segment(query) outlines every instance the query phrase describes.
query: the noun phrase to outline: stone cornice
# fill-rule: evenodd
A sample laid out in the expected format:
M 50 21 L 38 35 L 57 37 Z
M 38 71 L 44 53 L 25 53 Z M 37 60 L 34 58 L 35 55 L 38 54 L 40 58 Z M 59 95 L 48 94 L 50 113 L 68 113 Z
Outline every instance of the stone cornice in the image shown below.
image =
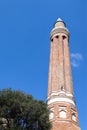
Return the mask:
M 53 28 L 50 34 L 50 38 L 52 38 L 55 34 L 59 33 L 63 33 L 67 35 L 69 38 L 70 34 L 67 28 L 60 26 L 61 27 L 57 27 Z
M 47 103 L 48 105 L 53 103 L 60 102 L 66 102 L 74 105 L 75 107 L 75 103 L 72 99 L 65 97 L 55 97 L 57 98 L 52 98 L 47 101 Z

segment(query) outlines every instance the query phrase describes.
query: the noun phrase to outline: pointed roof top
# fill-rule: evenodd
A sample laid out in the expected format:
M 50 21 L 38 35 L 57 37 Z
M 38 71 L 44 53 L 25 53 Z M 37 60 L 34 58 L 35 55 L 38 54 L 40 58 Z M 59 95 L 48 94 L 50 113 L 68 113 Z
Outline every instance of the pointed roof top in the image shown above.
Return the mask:
M 58 17 L 57 22 L 63 22 L 61 18 L 59 18 Z
M 66 28 L 66 25 L 64 21 L 60 18 L 59 17 L 55 23 L 60 22 L 64 23 L 64 24 Z

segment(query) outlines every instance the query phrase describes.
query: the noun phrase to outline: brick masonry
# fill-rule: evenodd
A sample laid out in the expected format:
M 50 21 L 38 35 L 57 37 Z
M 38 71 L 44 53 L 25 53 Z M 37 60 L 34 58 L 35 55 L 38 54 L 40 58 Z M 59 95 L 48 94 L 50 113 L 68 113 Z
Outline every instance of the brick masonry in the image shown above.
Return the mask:
M 52 31 L 51 32 L 50 37 L 51 41 L 50 52 L 50 60 L 49 69 L 48 86 L 48 95 L 47 99 L 49 110 L 50 108 L 50 113 L 49 117 L 51 122 L 52 122 L 52 130 L 80 130 L 79 124 L 78 121 L 78 111 L 77 111 L 74 99 L 74 95 L 72 79 L 71 67 L 70 60 L 69 42 L 69 32 L 64 23 L 64 22 L 59 20 L 59 21 L 56 22 Z

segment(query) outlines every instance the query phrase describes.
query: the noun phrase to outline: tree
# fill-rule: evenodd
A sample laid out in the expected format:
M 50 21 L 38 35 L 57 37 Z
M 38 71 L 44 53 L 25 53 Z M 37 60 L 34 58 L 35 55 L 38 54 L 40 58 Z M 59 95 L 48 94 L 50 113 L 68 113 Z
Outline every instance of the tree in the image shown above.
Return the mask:
M 50 130 L 51 126 L 51 124 L 49 120 L 49 111 L 47 107 L 47 104 L 42 101 L 38 100 L 40 101 L 34 99 L 31 95 L 23 93 L 23 92 L 18 91 L 14 91 L 10 89 L 5 89 L 0 91 L 0 130 L 8 129 L 9 130 L 37 130 L 35 129 L 42 130 Z

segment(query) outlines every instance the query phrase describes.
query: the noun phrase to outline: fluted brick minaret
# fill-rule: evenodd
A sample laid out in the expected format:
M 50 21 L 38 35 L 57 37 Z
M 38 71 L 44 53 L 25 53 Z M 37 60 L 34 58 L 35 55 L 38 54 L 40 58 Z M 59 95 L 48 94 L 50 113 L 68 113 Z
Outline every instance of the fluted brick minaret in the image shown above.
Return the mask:
M 73 88 L 72 77 L 70 61 L 69 41 L 69 32 L 67 28 L 66 27 L 65 23 L 59 18 L 54 25 L 54 27 L 51 32 L 50 37 L 51 44 L 50 55 L 49 75 L 48 84 L 48 93 L 47 102 L 48 106 L 50 109 L 50 113 L 49 117 L 52 124 L 53 125 L 52 130 L 80 130 L 80 128 L 78 122 L 78 113 L 76 107 L 76 105 L 74 99 L 74 93 Z

